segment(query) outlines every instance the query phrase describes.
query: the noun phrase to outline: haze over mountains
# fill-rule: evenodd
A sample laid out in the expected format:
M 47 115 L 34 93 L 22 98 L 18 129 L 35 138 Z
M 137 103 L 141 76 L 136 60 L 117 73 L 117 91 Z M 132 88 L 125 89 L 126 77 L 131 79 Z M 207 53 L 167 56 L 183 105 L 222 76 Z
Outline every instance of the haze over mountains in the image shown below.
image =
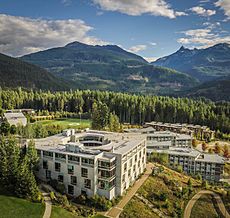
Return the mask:
M 230 100 L 228 96 L 230 83 L 230 45 L 225 43 L 216 45 L 206 49 L 189 49 L 182 47 L 174 53 L 168 56 L 161 58 L 150 64 L 142 57 L 127 51 L 115 45 L 94 46 L 85 44 L 78 42 L 72 42 L 63 47 L 54 48 L 26 55 L 18 59 L 4 55 L 0 55 L 0 73 L 1 79 L 0 86 L 5 87 L 15 87 L 20 86 L 28 88 L 58 90 L 77 89 L 94 89 L 116 91 L 147 94 L 170 95 L 176 95 L 194 97 L 204 96 L 213 100 Z

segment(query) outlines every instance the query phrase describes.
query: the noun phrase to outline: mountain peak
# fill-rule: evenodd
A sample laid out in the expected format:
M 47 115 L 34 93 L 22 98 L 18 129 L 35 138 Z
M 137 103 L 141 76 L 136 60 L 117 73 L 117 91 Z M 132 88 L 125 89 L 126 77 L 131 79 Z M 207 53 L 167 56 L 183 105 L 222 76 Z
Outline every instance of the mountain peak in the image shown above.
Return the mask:
M 73 48 L 77 48 L 82 47 L 80 48 L 85 47 L 89 45 L 76 41 L 69 43 L 66 45 L 64 46 L 68 48 L 69 47 Z
M 190 51 L 190 49 L 186 48 L 182 45 L 178 51 L 179 52 Z

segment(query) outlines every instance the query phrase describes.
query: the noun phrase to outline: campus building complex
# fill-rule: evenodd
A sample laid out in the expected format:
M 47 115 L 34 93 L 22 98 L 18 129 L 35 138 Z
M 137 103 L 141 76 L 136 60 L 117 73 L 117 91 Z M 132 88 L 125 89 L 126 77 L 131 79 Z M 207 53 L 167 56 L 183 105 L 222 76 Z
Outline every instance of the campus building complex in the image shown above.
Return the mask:
M 67 130 L 60 134 L 43 139 L 35 140 L 35 145 L 40 158 L 38 176 L 42 180 L 47 181 L 54 179 L 65 185 L 66 190 L 68 195 L 76 196 L 83 194 L 90 196 L 97 194 L 111 200 L 115 197 L 122 195 L 127 188 L 134 183 L 137 178 L 143 173 L 146 166 L 146 138 L 147 137 L 129 133 L 123 134 L 89 130 L 82 132 L 75 133 L 75 130 Z
M 190 124 L 182 123 L 184 124 L 175 123 L 177 124 L 170 123 L 166 123 L 158 122 L 152 121 L 154 122 L 147 123 L 146 122 L 145 127 L 152 127 L 158 131 L 169 131 L 177 133 L 190 135 L 200 140 L 205 140 L 210 141 L 214 139 L 215 135 L 215 131 L 210 130 L 207 126 L 203 126 Z
M 130 132 L 134 132 L 141 135 L 146 135 L 147 143 L 147 152 L 149 156 L 153 152 L 161 154 L 167 154 L 168 158 L 168 162 L 171 167 L 176 167 L 181 166 L 183 171 L 189 174 L 200 174 L 204 179 L 212 181 L 219 181 L 223 173 L 224 163 L 224 158 L 216 154 L 211 154 L 203 153 L 199 151 L 192 148 L 192 136 L 184 134 L 180 134 L 168 131 L 156 131 L 153 127 L 149 126 L 149 127 L 141 129 L 130 129 L 124 131 Z

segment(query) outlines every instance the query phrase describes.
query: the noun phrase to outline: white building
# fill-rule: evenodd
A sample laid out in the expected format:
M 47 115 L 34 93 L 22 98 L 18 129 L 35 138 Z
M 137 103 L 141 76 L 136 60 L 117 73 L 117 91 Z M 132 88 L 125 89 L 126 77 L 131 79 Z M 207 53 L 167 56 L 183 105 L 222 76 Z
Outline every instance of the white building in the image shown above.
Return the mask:
M 194 149 L 188 148 L 181 148 L 171 147 L 167 150 L 163 149 L 158 149 L 154 152 L 168 154 L 168 158 L 169 164 L 172 167 L 181 166 L 183 171 L 189 174 L 199 174 L 203 177 L 201 178 L 211 181 L 218 181 L 220 180 L 223 173 L 224 163 L 225 163 L 224 158 L 216 154 L 212 154 L 202 153 Z
M 12 113 L 14 112 L 10 112 L 8 113 L 4 113 L 4 117 L 9 124 L 12 125 L 18 126 L 19 125 L 26 126 L 27 124 L 27 120 L 23 113 L 22 112 Z
M 97 194 L 111 200 L 115 197 L 122 195 L 127 188 L 135 182 L 139 175 L 143 173 L 146 166 L 146 140 L 144 136 L 133 134 L 124 134 L 95 131 L 90 131 L 75 133 L 74 130 L 68 130 L 60 134 L 43 139 L 35 140 L 35 145 L 40 158 L 40 168 L 38 172 L 38 175 L 41 180 L 48 181 L 51 179 L 55 179 L 64 184 L 69 195 L 76 196 L 83 194 L 90 196 Z
M 135 129 L 125 130 L 128 132 L 134 132 L 140 135 L 145 135 L 147 139 L 147 153 L 150 154 L 153 152 L 168 154 L 168 159 L 170 167 L 176 167 L 181 165 L 183 171 L 189 174 L 201 174 L 204 179 L 212 181 L 219 181 L 223 173 L 223 168 L 225 161 L 220 155 L 212 154 L 202 153 L 192 148 L 192 136 L 184 134 L 180 134 L 168 131 L 154 131 L 153 127 L 149 126 L 149 127 L 141 129 Z

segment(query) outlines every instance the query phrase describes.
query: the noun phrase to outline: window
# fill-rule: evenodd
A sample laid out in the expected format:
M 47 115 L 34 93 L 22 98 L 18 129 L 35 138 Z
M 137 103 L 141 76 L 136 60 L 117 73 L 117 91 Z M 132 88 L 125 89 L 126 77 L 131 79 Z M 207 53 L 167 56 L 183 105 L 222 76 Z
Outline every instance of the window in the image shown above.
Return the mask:
M 125 180 L 125 174 L 123 174 L 122 181 L 123 183 Z
M 82 164 L 85 165 L 83 164 L 88 165 L 94 165 L 94 160 L 93 159 L 83 158 L 82 159 Z
M 81 176 L 84 177 L 88 177 L 88 169 L 84 168 L 81 168 Z
M 55 171 L 60 172 L 61 166 L 61 164 L 56 162 L 55 163 Z
M 137 160 L 137 155 L 135 155 L 135 163 Z
M 139 153 L 139 158 L 141 158 L 141 150 Z
M 59 182 L 63 183 L 64 179 L 64 176 L 62 175 L 58 175 L 58 182 Z
M 59 153 L 55 153 L 55 159 L 62 160 L 66 161 L 64 160 L 66 160 L 66 155 L 64 154 Z
M 80 157 L 69 155 L 68 156 L 68 161 L 71 162 L 79 163 L 80 161 Z
M 73 195 L 74 193 L 74 186 L 70 185 L 68 185 L 68 194 Z
M 46 170 L 46 179 L 51 179 L 51 171 L 50 170 Z
M 130 159 L 129 166 L 132 167 L 132 159 Z
M 124 172 L 126 172 L 127 168 L 127 163 L 125 163 L 124 166 Z
M 71 176 L 71 183 L 72 185 L 76 185 L 77 183 L 77 177 L 75 176 Z
M 138 162 L 138 167 L 140 167 L 140 159 Z
M 131 174 L 131 169 L 129 169 L 128 171 L 128 175 L 130 178 Z
M 43 161 L 43 169 L 48 169 L 48 162 L 47 161 Z
M 72 165 L 68 165 L 68 174 L 73 174 L 74 172 L 74 166 Z
M 53 157 L 53 153 L 48 151 L 43 151 L 43 157 Z
M 88 189 L 91 189 L 91 180 L 89 179 L 85 179 L 84 182 L 84 187 Z

